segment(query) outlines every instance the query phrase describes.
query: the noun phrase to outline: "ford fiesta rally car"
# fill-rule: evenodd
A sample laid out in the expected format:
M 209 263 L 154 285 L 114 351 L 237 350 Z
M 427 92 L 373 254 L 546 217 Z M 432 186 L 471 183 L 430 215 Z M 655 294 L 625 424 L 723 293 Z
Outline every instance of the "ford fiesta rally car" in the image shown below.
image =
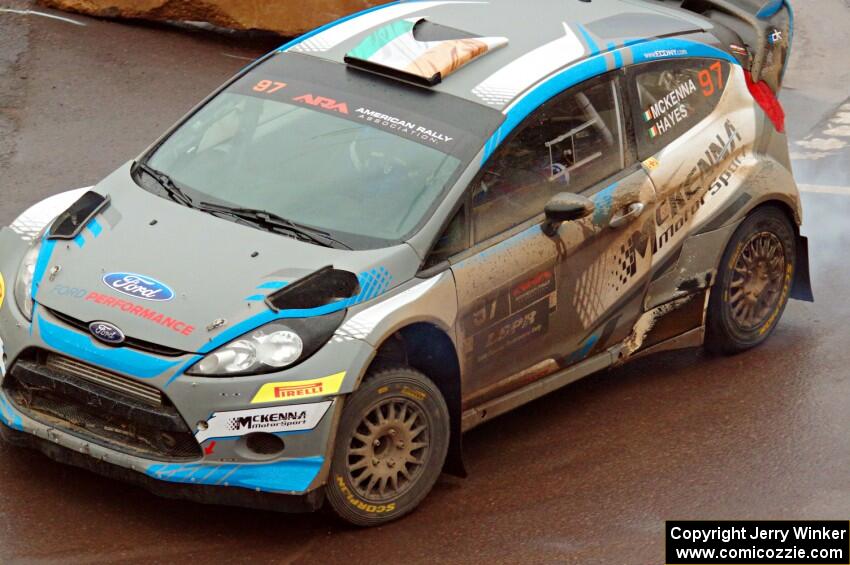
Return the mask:
M 167 496 L 285 510 L 318 509 L 326 499 L 339 515 L 354 524 L 375 525 L 400 517 L 420 504 L 443 470 L 462 475 L 461 433 L 575 380 L 642 355 L 705 344 L 713 352 L 737 353 L 760 344 L 774 331 L 789 298 L 811 299 L 806 241 L 799 233 L 802 206 L 791 170 L 778 94 L 792 38 L 792 12 L 782 0 L 534 0 L 492 0 L 403 2 L 386 5 L 321 28 L 280 48 L 243 70 L 137 159 L 123 166 L 94 188 L 67 192 L 38 203 L 0 233 L 0 330 L 2 362 L 1 429 L 8 442 L 35 447 L 55 459 L 138 483 Z

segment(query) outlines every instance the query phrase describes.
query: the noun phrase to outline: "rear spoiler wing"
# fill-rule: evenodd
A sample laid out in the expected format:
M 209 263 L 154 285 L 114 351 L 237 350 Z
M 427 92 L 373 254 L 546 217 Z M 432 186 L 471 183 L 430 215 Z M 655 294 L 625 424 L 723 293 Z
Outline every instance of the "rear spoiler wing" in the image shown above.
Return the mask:
M 777 95 L 781 88 L 785 70 L 790 52 L 793 30 L 793 12 L 788 0 L 681 0 L 681 8 L 704 16 L 720 27 L 725 27 L 739 36 L 744 45 L 728 46 L 739 55 L 749 59 L 749 69 L 755 82 L 764 81 Z M 740 47 L 747 49 L 744 55 Z

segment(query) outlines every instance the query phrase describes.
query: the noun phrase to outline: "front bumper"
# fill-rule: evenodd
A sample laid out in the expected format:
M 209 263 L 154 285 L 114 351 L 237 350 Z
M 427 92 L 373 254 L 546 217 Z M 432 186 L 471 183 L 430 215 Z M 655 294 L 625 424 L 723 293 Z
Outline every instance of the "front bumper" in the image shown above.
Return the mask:
M 88 468 L 149 487 L 151 483 L 173 483 L 178 496 L 227 504 L 244 496 L 246 492 L 313 496 L 313 502 L 326 481 L 335 431 L 344 396 L 353 390 L 362 371 L 374 355 L 374 347 L 362 341 L 352 340 L 332 344 L 293 369 L 269 375 L 218 379 L 185 376 L 184 371 L 198 360 L 200 356 L 164 357 L 127 348 L 105 348 L 84 332 L 65 323 L 45 308 L 37 306 L 32 324 L 21 315 L 12 296 L 7 295 L 0 308 L 0 355 L 5 355 L 7 376 L 0 376 L 0 422 L 9 429 L 32 437 L 30 444 L 56 459 Z M 150 456 L 68 428 L 25 409 L 20 397 L 8 394 L 9 374 L 15 379 L 35 353 L 39 355 L 57 354 L 160 391 L 188 432 L 198 438 L 195 455 L 185 454 L 177 458 Z M 277 455 L 264 456 L 246 449 L 246 435 L 231 437 L 200 437 L 200 424 L 229 413 L 289 408 L 322 402 L 330 405 L 321 420 L 309 430 L 275 433 L 286 445 Z M 264 386 L 318 380 L 345 372 L 345 378 L 332 394 L 257 403 L 257 395 Z M 0 271 L 11 286 L 25 248 L 15 234 L 4 229 L 0 234 Z M 106 406 L 111 401 L 102 393 L 90 400 L 82 399 L 84 405 Z M 215 487 L 198 496 L 184 496 L 182 487 Z M 239 493 L 226 496 L 219 494 L 226 486 Z
M 78 452 L 46 439 L 0 424 L 0 438 L 13 445 L 34 449 L 41 452 L 55 461 L 91 471 L 105 477 L 118 480 L 139 486 L 158 496 L 207 504 L 225 505 L 282 512 L 311 512 L 319 509 L 323 505 L 324 494 L 321 489 L 302 495 L 290 495 L 272 494 L 244 489 L 213 485 L 169 483 L 95 457 L 91 453 Z

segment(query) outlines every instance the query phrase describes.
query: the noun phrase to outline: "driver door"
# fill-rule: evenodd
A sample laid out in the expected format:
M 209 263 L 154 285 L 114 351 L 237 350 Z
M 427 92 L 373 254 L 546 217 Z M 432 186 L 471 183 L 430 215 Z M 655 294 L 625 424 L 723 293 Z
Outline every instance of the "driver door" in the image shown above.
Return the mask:
M 493 155 L 472 184 L 468 205 L 474 247 L 451 261 L 457 287 L 461 314 L 456 329 L 462 345 L 465 408 L 473 407 L 584 359 L 627 336 L 642 311 L 642 303 L 649 280 L 654 222 L 655 191 L 647 175 L 636 161 L 625 123 L 626 116 L 620 88 L 622 73 L 618 71 L 576 87 L 550 100 L 533 113 Z M 563 224 L 554 238 L 543 234 L 544 207 L 553 196 L 564 191 L 580 194 L 594 200 L 596 212 L 584 219 Z

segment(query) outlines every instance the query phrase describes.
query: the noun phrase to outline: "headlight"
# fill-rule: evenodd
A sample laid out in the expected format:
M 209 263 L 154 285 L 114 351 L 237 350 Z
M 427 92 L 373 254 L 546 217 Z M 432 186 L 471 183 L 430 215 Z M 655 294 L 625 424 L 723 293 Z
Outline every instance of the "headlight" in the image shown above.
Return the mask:
M 15 300 L 19 309 L 28 320 L 32 320 L 33 304 L 32 291 L 35 269 L 41 247 L 40 239 L 37 239 L 38 243 L 32 246 L 27 252 L 24 257 L 17 276 L 14 291 Z
M 281 320 L 265 325 L 234 340 L 209 354 L 187 371 L 188 375 L 215 377 L 225 377 L 251 375 L 276 372 L 306 360 L 328 342 L 345 317 L 345 310 L 330 315 L 304 319 Z

